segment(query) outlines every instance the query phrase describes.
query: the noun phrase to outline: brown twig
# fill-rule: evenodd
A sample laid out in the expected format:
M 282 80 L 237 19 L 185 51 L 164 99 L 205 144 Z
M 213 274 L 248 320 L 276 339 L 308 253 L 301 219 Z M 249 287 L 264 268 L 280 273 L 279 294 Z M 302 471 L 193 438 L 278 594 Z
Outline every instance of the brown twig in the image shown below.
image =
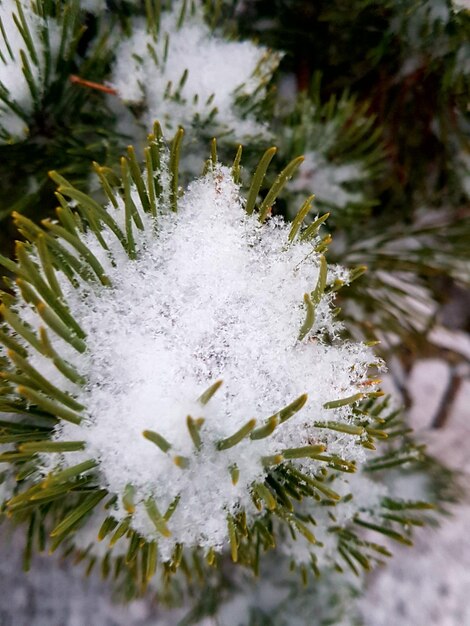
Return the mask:
M 80 85 L 84 87 L 101 91 L 108 94 L 117 95 L 117 90 L 111 87 L 98 83 L 80 78 L 79 76 L 74 75 L 70 75 L 69 79 L 71 83 Z

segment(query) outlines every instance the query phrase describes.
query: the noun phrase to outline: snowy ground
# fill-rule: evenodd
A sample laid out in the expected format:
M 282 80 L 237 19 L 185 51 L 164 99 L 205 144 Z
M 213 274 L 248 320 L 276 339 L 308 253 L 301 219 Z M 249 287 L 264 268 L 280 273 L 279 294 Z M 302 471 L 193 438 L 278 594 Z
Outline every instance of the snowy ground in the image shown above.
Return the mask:
M 417 535 L 415 548 L 411 550 L 393 550 L 400 556 L 389 563 L 387 568 L 373 575 L 366 595 L 359 604 L 366 626 L 470 626 L 470 499 L 467 495 L 467 500 L 453 510 L 453 514 L 436 529 L 426 528 Z M 10 537 L 3 525 L 0 529 L 0 626 L 176 626 L 177 617 L 173 615 L 169 622 L 158 619 L 155 607 L 142 600 L 127 606 L 113 604 L 108 588 L 96 578 L 82 580 L 81 571 L 68 567 L 53 557 L 37 557 L 29 574 L 22 573 L 20 552 L 21 538 Z M 470 342 L 467 335 L 441 332 L 435 336 L 435 343 L 453 355 L 450 364 L 434 357 L 417 361 L 409 377 L 414 389 L 414 404 L 411 410 L 412 423 L 426 442 L 430 451 L 451 466 L 462 471 L 462 486 L 470 491 Z M 454 388 L 454 399 L 451 413 L 437 417 L 443 424 L 436 429 L 436 419 L 443 394 Z M 460 385 L 454 384 L 457 379 L 462 380 Z
M 413 421 L 427 442 L 429 451 L 444 461 L 447 465 L 464 472 L 461 479 L 462 488 L 467 489 L 467 495 L 462 504 L 454 508 L 450 517 L 442 522 L 440 528 L 427 528 L 417 533 L 413 550 L 393 549 L 396 557 L 388 564 L 388 568 L 371 579 L 367 595 L 359 602 L 366 626 L 466 626 L 470 626 L 470 535 L 468 531 L 470 520 L 470 379 L 464 380 L 456 397 L 452 412 L 446 424 L 441 429 L 432 429 L 431 421 L 435 415 L 429 408 L 439 403 L 437 391 L 442 392 L 448 372 L 442 362 L 433 359 L 417 363 L 412 374 L 412 380 L 423 400 L 411 413 Z

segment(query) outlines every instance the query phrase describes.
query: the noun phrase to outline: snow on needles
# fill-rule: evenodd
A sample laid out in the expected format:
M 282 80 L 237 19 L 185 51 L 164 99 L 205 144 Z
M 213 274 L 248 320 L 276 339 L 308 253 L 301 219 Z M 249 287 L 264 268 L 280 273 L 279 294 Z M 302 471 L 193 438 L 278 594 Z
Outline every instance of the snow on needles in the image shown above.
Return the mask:
M 359 161 L 337 165 L 327 160 L 324 155 L 318 152 L 313 151 L 305 153 L 304 165 L 300 174 L 288 187 L 292 192 L 305 192 L 311 189 L 315 189 L 315 196 L 318 202 L 330 207 L 335 207 L 339 209 L 345 209 L 348 205 L 360 203 L 364 195 L 362 191 L 348 189 L 347 185 L 365 180 L 367 176 L 367 169 L 361 165 Z
M 220 548 L 227 543 L 227 515 L 244 508 L 251 519 L 257 514 L 251 499 L 252 485 L 266 476 L 263 458 L 290 448 L 324 442 L 329 453 L 364 462 L 364 449 L 342 433 L 312 428 L 312 420 L 347 419 L 351 411 L 350 405 L 331 410 L 323 408 L 325 402 L 350 396 L 360 391 L 374 354 L 364 345 L 337 340 L 329 344 L 321 339 L 326 331 L 335 337 L 338 327 L 331 314 L 331 296 L 324 296 L 317 309 L 315 326 L 301 343 L 297 338 L 304 319 L 303 294 L 315 288 L 318 275 L 318 255 L 312 253 L 312 242 L 288 244 L 289 225 L 275 217 L 262 226 L 255 215 L 247 215 L 239 191 L 227 168 L 218 166 L 188 187 L 176 214 L 160 206 L 157 219 L 143 213 L 144 228 L 136 238 L 137 258 L 131 261 L 108 229 L 102 231 L 113 257 L 113 262 L 91 233 L 84 235 L 86 244 L 104 266 L 112 287 L 87 282 L 75 289 L 64 277 L 62 288 L 70 310 L 87 335 L 87 350 L 83 355 L 69 354 L 88 383 L 78 393 L 77 400 L 86 407 L 86 419 L 78 426 L 65 422 L 56 432 L 57 441 L 85 440 L 87 450 L 64 455 L 65 463 L 74 464 L 91 457 L 97 459 L 102 482 L 110 492 L 122 495 L 127 485 L 133 485 L 137 496 L 133 526 L 146 537 L 155 537 L 155 529 L 146 512 L 143 501 L 152 496 L 162 512 L 179 496 L 179 503 L 169 523 L 171 537 L 158 540 L 161 556 L 168 558 L 175 543 Z M 256 440 L 247 437 L 229 449 L 217 450 L 216 443 L 234 434 L 253 417 L 261 427 L 266 419 L 306 392 L 308 403 L 293 417 L 276 428 L 271 436 Z M 200 431 L 201 447 L 197 451 L 187 429 L 187 415 L 205 420 Z M 167 454 L 142 435 L 145 430 L 156 431 L 172 445 Z M 210 385 L 223 379 L 222 386 L 204 407 L 197 399 Z M 300 462 L 304 471 L 318 471 L 319 462 L 309 460 Z M 125 222 L 123 208 L 107 208 L 119 223 Z M 44 469 L 51 469 L 58 457 L 44 455 Z M 50 380 L 64 389 L 64 379 L 51 370 Z M 341 268 L 330 268 L 329 281 L 345 274 Z M 236 465 L 241 475 L 234 486 L 230 469 Z M 113 514 L 120 520 L 128 514 L 118 505 Z M 57 338 L 57 348 L 65 355 L 66 345 Z M 174 455 L 186 460 L 181 467 L 175 464 Z M 139 197 L 134 191 L 134 201 L 138 207 Z
M 157 38 L 150 32 L 144 20 L 135 20 L 132 35 L 118 46 L 111 80 L 121 98 L 127 102 L 145 106 L 144 121 L 150 127 L 157 118 L 168 135 L 175 132 L 179 126 L 203 128 L 210 120 L 210 133 L 220 136 L 236 128 L 238 141 L 243 141 L 246 137 L 266 133 L 265 125 L 258 122 L 252 113 L 248 117 L 243 114 L 242 98 L 249 102 L 249 109 L 266 98 L 266 85 L 279 61 L 279 55 L 251 42 L 230 41 L 217 34 L 205 23 L 202 8 L 197 4 L 194 14 L 188 14 L 180 25 L 180 3 L 175 3 L 171 11 L 162 13 L 159 33 Z
M 41 31 L 46 28 L 46 22 L 33 11 L 29 2 L 22 1 L 18 4 L 13 0 L 0 0 L 0 22 L 2 26 L 0 30 L 0 89 L 7 95 L 7 101 L 12 103 L 11 107 L 7 105 L 3 98 L 0 103 L 0 142 L 23 138 L 27 131 L 27 125 L 25 118 L 32 113 L 34 106 L 34 99 L 41 96 L 43 91 L 46 56 Z M 59 46 L 59 29 L 55 20 L 49 19 L 47 23 L 50 52 L 54 55 Z M 20 15 L 24 16 L 23 28 L 27 29 L 34 54 L 29 50 L 25 38 L 15 22 L 13 15 L 22 23 Z M 31 85 L 29 85 L 23 67 L 24 63 L 21 58 L 21 52 L 24 52 L 31 78 Z M 32 89 L 36 91 L 34 95 Z

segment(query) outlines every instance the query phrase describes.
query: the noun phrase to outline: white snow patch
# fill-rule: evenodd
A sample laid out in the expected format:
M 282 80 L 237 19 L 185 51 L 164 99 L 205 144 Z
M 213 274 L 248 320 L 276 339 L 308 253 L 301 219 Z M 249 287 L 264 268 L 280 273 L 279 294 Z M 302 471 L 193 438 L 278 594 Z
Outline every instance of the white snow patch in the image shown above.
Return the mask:
M 453 329 L 451 330 L 442 326 L 437 326 L 429 332 L 429 341 L 435 345 L 463 356 L 466 360 L 470 361 L 470 336 L 465 332 Z
M 158 38 L 149 33 L 143 20 L 135 20 L 132 35 L 118 47 L 112 75 L 112 82 L 125 102 L 143 104 L 145 108 L 145 122 L 150 127 L 156 119 L 169 135 L 179 127 L 203 127 L 210 119 L 210 134 L 219 135 L 236 129 L 238 141 L 249 135 L 266 134 L 266 127 L 252 117 L 243 117 L 237 104 L 237 98 L 244 97 L 249 99 L 250 107 L 266 97 L 266 88 L 264 84 L 271 76 L 279 61 L 279 55 L 250 42 L 229 41 L 209 28 L 205 23 L 200 6 L 194 15 L 188 15 L 181 26 L 177 25 L 181 6 L 178 1 L 170 12 L 163 13 Z M 185 83 L 180 84 L 185 75 Z
M 417 361 L 412 370 L 410 375 L 409 388 L 413 390 L 413 395 L 414 401 L 410 411 L 410 420 L 416 430 L 420 431 L 431 427 L 432 421 L 438 410 L 443 395 L 449 383 L 450 377 L 449 366 L 441 359 L 424 359 Z
M 470 542 L 468 530 L 470 515 L 469 499 L 470 495 L 470 428 L 468 408 L 470 399 L 470 383 L 467 379 L 463 384 L 453 405 L 451 418 L 444 428 L 429 430 L 425 436 L 428 452 L 459 472 L 462 503 L 453 508 L 451 516 L 441 520 L 441 526 L 437 529 L 429 526 L 415 533 L 413 550 L 394 546 L 395 557 L 380 574 L 375 574 L 365 595 L 358 603 L 366 626 L 387 626 L 391 623 L 418 626 L 461 626 L 470 624 L 470 605 L 468 601 L 470 586 Z M 427 374 L 428 380 L 438 386 L 443 371 L 431 360 L 421 362 L 421 375 L 425 379 L 424 364 L 430 365 Z M 418 391 L 412 380 L 409 388 L 416 404 L 425 402 L 423 391 Z M 419 492 L 421 488 L 418 484 L 417 496 L 411 495 L 411 499 L 423 497 Z M 410 486 L 410 475 L 401 484 Z
M 416 544 L 412 555 L 407 556 L 404 550 L 397 554 L 386 570 L 376 577 L 373 586 L 359 603 L 362 610 L 366 626 L 387 626 L 398 623 L 416 626 L 457 626 L 470 624 L 470 604 L 468 600 L 470 585 L 470 542 L 468 532 L 469 505 L 455 510 L 454 516 L 443 523 L 439 530 L 428 528 Z
M 316 201 L 343 209 L 350 204 L 360 202 L 364 196 L 362 192 L 349 190 L 345 185 L 352 182 L 362 181 L 366 180 L 366 171 L 359 163 L 335 164 L 327 161 L 325 157 L 317 151 L 305 153 L 305 159 L 299 173 L 293 181 L 289 183 L 290 190 L 294 192 L 312 190 L 315 194 Z
M 13 15 L 19 16 L 16 4 L 13 0 L 0 0 L 0 19 L 3 25 L 4 35 L 0 29 L 0 85 L 8 94 L 8 99 L 18 108 L 22 111 L 22 116 L 1 101 L 0 106 L 0 143 L 14 139 L 22 139 L 28 131 L 26 121 L 22 118 L 31 114 L 34 107 L 34 99 L 22 68 L 23 65 L 19 51 L 24 51 L 28 60 L 33 82 L 39 98 L 43 94 L 44 88 L 46 56 L 44 50 L 44 44 L 41 39 L 41 30 L 47 27 L 49 38 L 52 62 L 58 50 L 60 33 L 57 22 L 52 19 L 43 20 L 31 9 L 31 3 L 22 0 L 20 4 L 37 58 L 35 62 L 28 50 L 25 41 L 14 20 Z
M 454 10 L 458 10 L 456 11 L 463 10 L 470 10 L 470 0 L 453 0 L 452 3 Z

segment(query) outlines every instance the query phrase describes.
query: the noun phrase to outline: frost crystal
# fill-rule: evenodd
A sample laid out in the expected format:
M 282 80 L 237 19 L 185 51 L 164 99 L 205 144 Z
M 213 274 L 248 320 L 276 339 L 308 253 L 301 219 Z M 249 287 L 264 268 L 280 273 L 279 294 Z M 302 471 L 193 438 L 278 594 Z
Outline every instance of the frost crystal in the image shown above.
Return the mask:
M 279 61 L 279 55 L 253 43 L 230 41 L 217 34 L 205 23 L 200 5 L 180 23 L 181 3 L 175 3 L 171 12 L 163 12 L 158 37 L 152 35 L 142 20 L 135 21 L 132 35 L 118 46 L 112 81 L 123 101 L 141 105 L 145 106 L 144 121 L 150 127 L 157 118 L 168 135 L 175 132 L 178 126 L 203 128 L 210 122 L 211 136 L 229 132 L 236 128 L 238 141 L 250 136 L 266 133 L 266 127 L 255 119 L 252 113 L 249 118 L 243 113 L 244 104 L 249 103 L 250 110 L 266 98 L 266 85 Z
M 275 217 L 262 226 L 254 215 L 248 215 L 228 169 L 219 166 L 189 187 L 176 212 L 159 212 L 157 219 L 145 214 L 143 228 L 136 243 L 136 259 L 130 260 L 106 227 L 102 232 L 114 259 L 113 263 L 91 232 L 85 236 L 87 246 L 105 268 L 112 287 L 86 283 L 75 289 L 64 278 L 62 288 L 72 314 L 87 335 L 87 351 L 77 360 L 76 352 L 69 355 L 87 381 L 76 397 L 86 408 L 87 420 L 80 425 L 66 423 L 56 431 L 56 441 L 85 440 L 87 450 L 64 455 L 70 465 L 91 457 L 98 460 L 102 483 L 112 493 L 123 494 L 128 484 L 133 486 L 137 503 L 132 526 L 149 539 L 156 534 L 143 503 L 151 496 L 164 512 L 177 498 L 180 502 L 171 518 L 171 537 L 159 541 L 160 554 L 167 559 L 175 543 L 221 548 L 227 541 L 227 516 L 244 508 L 252 519 L 257 513 L 251 499 L 252 486 L 266 477 L 264 459 L 288 449 L 324 443 L 329 453 L 360 463 L 365 459 L 364 449 L 343 434 L 312 427 L 312 420 L 349 419 L 352 406 L 342 406 L 334 410 L 323 408 L 326 402 L 361 392 L 373 354 L 361 344 L 343 342 L 325 343 L 324 334 L 334 337 L 339 329 L 330 311 L 331 297 L 325 295 L 318 305 L 315 324 L 303 342 L 297 339 L 305 316 L 302 295 L 313 290 L 318 278 L 318 255 L 312 253 L 312 243 L 287 244 L 290 227 Z M 218 450 L 217 443 L 227 439 L 253 418 L 262 427 L 266 419 L 306 392 L 309 397 L 304 407 L 277 428 L 270 437 L 242 439 L 237 445 Z M 188 415 L 194 419 L 203 418 L 200 450 L 196 450 L 185 423 Z M 64 380 L 41 357 L 36 367 L 63 389 Z M 204 407 L 196 398 L 218 379 L 224 384 Z M 164 451 L 141 434 L 145 431 L 156 431 L 172 448 Z M 125 224 L 122 205 L 107 209 L 117 222 Z M 299 462 L 305 472 L 315 472 L 321 463 L 311 460 Z M 240 476 L 234 486 L 230 469 L 236 466 Z M 112 513 L 119 519 L 128 514 L 121 507 Z M 336 279 L 338 270 L 330 271 L 329 281 Z M 44 454 L 44 467 L 53 462 Z M 134 191 L 136 206 L 140 199 Z

